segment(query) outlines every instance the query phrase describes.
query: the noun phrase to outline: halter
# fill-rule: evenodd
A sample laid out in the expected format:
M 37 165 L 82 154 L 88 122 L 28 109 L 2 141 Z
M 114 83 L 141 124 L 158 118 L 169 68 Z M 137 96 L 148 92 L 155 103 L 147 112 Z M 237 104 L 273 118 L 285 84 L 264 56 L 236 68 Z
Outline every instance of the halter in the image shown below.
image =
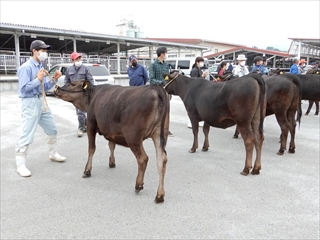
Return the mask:
M 172 79 L 168 82 L 167 82 L 163 88 L 166 89 L 166 87 L 172 83 L 180 74 L 181 70 L 179 70 L 179 73 Z
M 73 93 L 80 92 L 86 91 L 84 90 L 76 90 L 76 91 L 64 89 L 62 88 L 57 84 L 55 86 L 54 93 L 59 87 L 60 90 Z

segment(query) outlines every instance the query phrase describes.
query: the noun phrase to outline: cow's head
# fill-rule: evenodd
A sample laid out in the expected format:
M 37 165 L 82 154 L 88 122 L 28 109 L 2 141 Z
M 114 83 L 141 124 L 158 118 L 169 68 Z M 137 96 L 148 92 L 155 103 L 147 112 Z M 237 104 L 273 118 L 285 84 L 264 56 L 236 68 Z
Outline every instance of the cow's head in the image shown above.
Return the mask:
M 71 102 L 72 103 L 78 108 L 83 111 L 85 111 L 85 109 L 89 104 L 90 94 L 89 92 L 91 88 L 90 82 L 89 81 L 81 80 L 77 80 L 60 87 L 57 84 L 55 87 L 54 94 L 55 96 L 60 98 L 65 101 Z
M 165 80 L 166 80 L 166 85 L 165 83 L 164 89 L 170 94 L 176 95 L 176 91 L 174 91 L 172 87 L 169 87 L 173 81 L 179 77 L 179 76 L 183 76 L 185 74 L 182 71 L 178 70 L 174 70 L 169 73 L 170 74 L 164 73 L 162 74 Z
M 284 70 L 280 70 L 279 68 L 275 69 L 270 69 L 269 73 L 268 71 L 268 76 L 271 76 L 284 74 Z

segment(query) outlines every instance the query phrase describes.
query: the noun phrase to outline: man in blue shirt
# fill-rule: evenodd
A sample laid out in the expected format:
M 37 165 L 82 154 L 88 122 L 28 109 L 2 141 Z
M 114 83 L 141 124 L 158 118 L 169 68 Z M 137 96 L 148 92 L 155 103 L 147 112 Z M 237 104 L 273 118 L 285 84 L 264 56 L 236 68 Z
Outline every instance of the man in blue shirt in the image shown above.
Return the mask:
M 254 67 L 251 69 L 250 73 L 255 72 L 262 74 L 264 70 L 263 62 L 263 58 L 260 56 L 256 56 L 254 59 L 254 63 L 255 63 Z
M 299 63 L 299 59 L 295 58 L 293 62 L 293 64 L 290 68 L 290 73 L 293 74 L 300 74 L 299 67 L 298 69 Z
M 82 58 L 80 54 L 76 52 L 73 52 L 70 56 L 71 60 L 73 63 L 73 65 L 69 67 L 66 71 L 64 82 L 64 85 L 76 80 L 85 80 L 89 81 L 92 85 L 94 84 L 94 80 L 90 70 L 88 67 L 82 64 Z M 76 108 L 76 112 L 78 119 L 79 124 L 78 125 L 77 136 L 80 137 L 86 132 L 86 112 L 84 112 Z
M 36 40 L 31 43 L 30 48 L 32 54 L 29 60 L 22 65 L 18 70 L 19 87 L 18 94 L 21 99 L 22 133 L 15 149 L 15 156 L 17 168 L 17 172 L 23 177 L 27 177 L 31 176 L 31 172 L 27 169 L 26 164 L 28 147 L 33 141 L 38 123 L 42 127 L 47 137 L 47 143 L 49 147 L 49 160 L 64 162 L 66 158 L 59 155 L 57 151 L 57 128 L 50 109 L 47 109 L 44 92 L 52 88 L 55 84 L 57 80 L 61 75 L 61 72 L 57 70 L 54 74 L 53 78 L 47 76 L 41 62 L 45 61 L 48 57 L 47 50 L 52 48 L 50 45 L 46 45 L 42 40 Z
M 127 70 L 128 75 L 130 79 L 129 84 L 131 86 L 138 86 L 145 85 L 148 80 L 148 74 L 146 70 L 142 65 L 138 64 L 137 60 L 135 55 L 132 55 L 129 57 L 130 65 Z

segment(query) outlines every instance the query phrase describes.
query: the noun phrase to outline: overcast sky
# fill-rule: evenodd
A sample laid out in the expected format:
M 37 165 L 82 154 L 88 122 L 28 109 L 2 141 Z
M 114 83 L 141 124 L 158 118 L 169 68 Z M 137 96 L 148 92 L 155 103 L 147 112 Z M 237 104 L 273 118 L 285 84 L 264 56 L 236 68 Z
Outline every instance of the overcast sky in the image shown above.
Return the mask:
M 90 32 L 118 35 L 120 30 L 116 25 L 123 19 L 132 19 L 136 25 L 140 25 L 145 37 L 178 38 L 196 38 L 245 45 L 249 47 L 256 46 L 263 49 L 270 46 L 284 50 L 288 50 L 292 41 L 287 38 L 320 38 L 319 14 L 320 0 L 306 1 L 185 1 L 16 1 L 0 0 L 1 8 L 0 22 L 64 29 L 72 29 Z

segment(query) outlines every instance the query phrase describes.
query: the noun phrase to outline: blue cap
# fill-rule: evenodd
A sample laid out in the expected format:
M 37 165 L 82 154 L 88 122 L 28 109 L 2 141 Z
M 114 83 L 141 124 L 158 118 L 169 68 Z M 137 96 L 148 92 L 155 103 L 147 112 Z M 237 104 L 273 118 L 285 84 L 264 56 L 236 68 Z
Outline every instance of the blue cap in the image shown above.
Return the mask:
M 135 59 L 136 59 L 136 56 L 135 55 L 131 55 L 129 58 L 130 63 L 131 62 Z
M 316 65 L 316 62 L 312 62 L 311 65 Z

